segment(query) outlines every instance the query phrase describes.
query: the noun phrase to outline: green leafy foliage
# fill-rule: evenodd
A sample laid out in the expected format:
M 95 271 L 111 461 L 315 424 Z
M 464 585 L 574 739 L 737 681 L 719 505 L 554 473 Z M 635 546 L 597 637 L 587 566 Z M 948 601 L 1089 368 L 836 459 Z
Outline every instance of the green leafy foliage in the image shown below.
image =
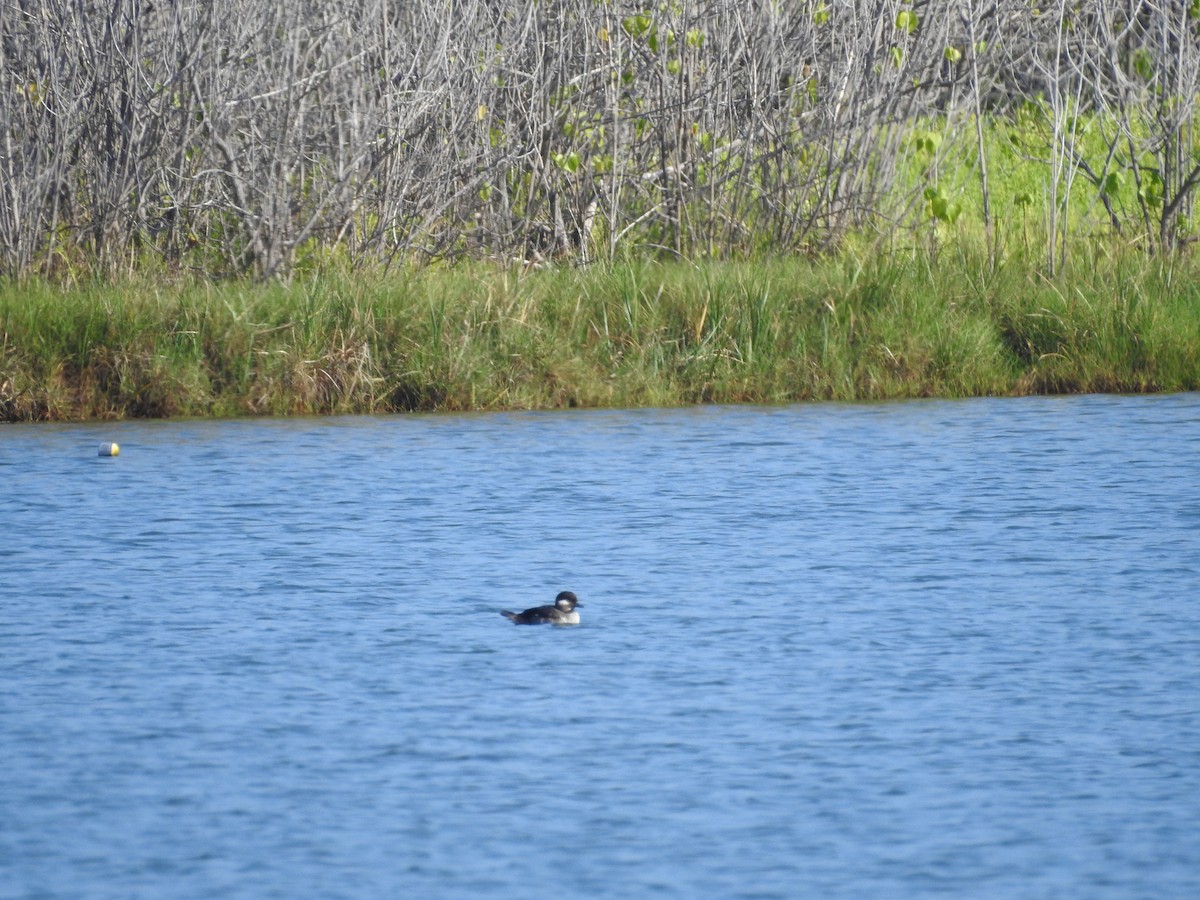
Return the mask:
M 574 151 L 564 153 L 552 153 L 551 158 L 552 162 L 560 169 L 571 174 L 578 172 L 582 164 L 582 159 L 579 153 Z
M 1150 51 L 1144 48 L 1140 48 L 1134 52 L 1132 59 L 1132 66 L 1135 73 L 1143 80 L 1149 82 L 1154 78 L 1155 70 L 1154 58 Z
M 622 27 L 626 34 L 632 38 L 637 39 L 641 39 L 645 38 L 650 34 L 653 27 L 653 20 L 648 14 L 638 14 L 625 17 L 622 20 Z
M 923 195 L 927 202 L 927 208 L 930 216 L 939 221 L 949 224 L 955 224 L 962 212 L 962 205 L 957 201 L 952 199 L 943 187 L 932 186 L 924 190 Z
M 923 130 L 913 134 L 911 139 L 912 144 L 919 153 L 928 156 L 932 156 L 936 154 L 941 145 L 943 140 L 942 136 L 939 132 L 930 130 Z
M 895 25 L 896 29 L 909 34 L 914 33 L 919 26 L 919 17 L 916 12 L 909 10 L 901 10 L 896 14 Z
M 1153 210 L 1161 207 L 1164 199 L 1164 185 L 1161 177 L 1155 170 L 1143 170 L 1141 174 L 1141 184 L 1138 191 L 1138 196 L 1140 200 Z
M 647 44 L 653 53 L 657 53 L 674 45 L 675 41 L 675 36 L 673 31 L 669 29 L 663 30 L 655 28 L 650 33 L 647 39 Z

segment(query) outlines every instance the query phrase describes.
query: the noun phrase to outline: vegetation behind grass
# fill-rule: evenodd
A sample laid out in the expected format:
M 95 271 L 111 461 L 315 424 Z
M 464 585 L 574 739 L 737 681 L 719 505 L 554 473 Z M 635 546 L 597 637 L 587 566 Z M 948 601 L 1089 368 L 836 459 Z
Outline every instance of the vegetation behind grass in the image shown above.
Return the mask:
M 519 270 L 477 264 L 394 273 L 331 271 L 288 285 L 268 282 L 170 283 L 146 277 L 65 288 L 43 281 L 0 283 L 0 418 L 11 421 L 159 416 L 207 416 L 778 402 L 1104 391 L 1172 391 L 1200 389 L 1200 266 L 1194 260 L 1099 248 L 1075 253 L 1052 281 L 1023 260 L 991 267 L 983 254 L 959 248 L 882 253 L 870 248 L 815 260 L 784 258 L 701 264 L 634 262 L 577 269 Z
M 631 256 L 688 259 L 828 253 L 867 230 L 912 243 L 936 228 L 982 231 L 991 259 L 1021 243 L 1048 273 L 1065 266 L 1067 251 L 1089 234 L 1173 253 L 1194 243 L 1200 175 L 1200 2 L 864 0 L 747 3 L 742 0 L 554 0 L 457 0 L 448 4 L 360 0 L 319 6 L 299 0 L 178 3 L 68 3 L 53 16 L 0 14 L 0 275 L 62 279 L 127 275 L 153 265 L 217 278 L 301 276 L 334 257 L 366 268 L 472 261 L 611 265 Z
M 735 0 L 654 0 L 630 5 L 577 0 L 464 0 L 447 5 L 360 0 L 319 10 L 297 0 L 171 5 L 120 0 L 67 6 L 58 17 L 0 15 L 0 136 L 0 294 L 0 419 L 512 408 L 1195 388 L 1197 379 L 1196 197 L 1200 189 L 1200 2 L 968 3 L 963 0 L 749 4 Z

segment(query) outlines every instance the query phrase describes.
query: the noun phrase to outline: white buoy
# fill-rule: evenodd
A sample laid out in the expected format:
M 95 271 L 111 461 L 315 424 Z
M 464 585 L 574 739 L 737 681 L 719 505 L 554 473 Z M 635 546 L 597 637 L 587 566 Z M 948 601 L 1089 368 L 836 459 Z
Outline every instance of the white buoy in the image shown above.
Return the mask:
M 103 457 L 115 457 L 119 455 L 120 449 L 118 444 L 114 442 L 105 442 L 100 445 L 98 456 Z

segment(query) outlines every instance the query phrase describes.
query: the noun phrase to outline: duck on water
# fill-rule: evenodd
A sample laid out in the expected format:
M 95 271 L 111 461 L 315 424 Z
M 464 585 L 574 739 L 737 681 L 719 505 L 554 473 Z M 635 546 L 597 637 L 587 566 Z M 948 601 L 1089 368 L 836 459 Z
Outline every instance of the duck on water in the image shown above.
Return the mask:
M 580 623 L 580 617 L 575 608 L 582 606 L 573 592 L 563 590 L 557 596 L 553 605 L 531 608 L 519 613 L 502 609 L 501 614 L 516 624 L 537 624 L 576 625 Z

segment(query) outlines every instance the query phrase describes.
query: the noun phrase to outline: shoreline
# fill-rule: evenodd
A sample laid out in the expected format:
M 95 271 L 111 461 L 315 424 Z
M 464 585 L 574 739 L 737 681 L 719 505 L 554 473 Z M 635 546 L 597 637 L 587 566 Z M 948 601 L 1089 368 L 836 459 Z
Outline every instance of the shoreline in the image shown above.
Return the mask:
M 645 262 L 577 269 L 516 270 L 474 265 L 392 273 L 331 272 L 289 282 L 185 282 L 140 275 L 118 282 L 59 286 L 37 280 L 0 283 L 0 421 L 84 421 L 132 418 L 206 418 L 441 411 L 666 407 L 706 404 L 1190 391 L 1200 389 L 1200 264 L 1194 258 L 1102 253 L 1049 279 L 1029 265 L 984 266 L 963 255 L 932 260 L 916 253 L 885 258 L 783 258 L 698 264 Z

